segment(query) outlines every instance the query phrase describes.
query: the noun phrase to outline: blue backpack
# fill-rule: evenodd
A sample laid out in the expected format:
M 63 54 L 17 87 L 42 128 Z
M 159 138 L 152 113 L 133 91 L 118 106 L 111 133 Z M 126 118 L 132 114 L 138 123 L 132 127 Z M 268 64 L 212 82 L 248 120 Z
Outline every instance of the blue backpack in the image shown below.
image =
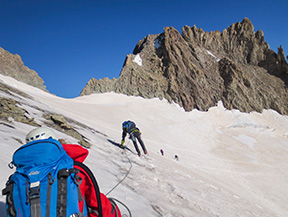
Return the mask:
M 128 133 L 130 133 L 132 130 L 136 128 L 136 124 L 132 121 L 129 120 L 124 122 L 123 121 L 122 126 L 123 130 L 127 132 Z
M 84 216 L 84 214 L 79 212 L 79 207 L 78 202 L 82 199 L 79 187 L 81 182 L 80 178 L 77 174 L 80 170 L 73 168 L 74 163 L 72 158 L 67 155 L 60 142 L 54 139 L 50 138 L 48 139 L 33 141 L 22 146 L 14 152 L 13 160 L 10 164 L 16 166 L 16 172 L 10 176 L 5 189 L 3 189 L 2 194 L 6 196 L 6 208 L 9 217 L 77 217 Z

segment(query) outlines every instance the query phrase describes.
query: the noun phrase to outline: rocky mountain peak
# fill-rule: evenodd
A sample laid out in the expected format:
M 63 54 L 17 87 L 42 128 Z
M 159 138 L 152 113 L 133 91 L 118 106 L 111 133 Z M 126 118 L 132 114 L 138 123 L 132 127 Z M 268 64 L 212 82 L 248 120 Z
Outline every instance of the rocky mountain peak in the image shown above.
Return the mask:
M 0 47 L 0 73 L 14 78 L 18 80 L 28 84 L 32 86 L 34 86 L 40 89 L 47 91 L 46 86 L 44 86 L 44 82 L 35 71 L 30 69 L 26 66 L 24 64 L 20 56 L 17 54 L 14 55 L 12 54 Z
M 91 80 L 83 90 L 81 95 L 107 91 L 112 91 L 129 95 L 141 96 L 147 98 L 156 97 L 177 103 L 187 111 L 195 108 L 204 111 L 215 105 L 221 100 L 227 109 L 239 109 L 246 112 L 255 111 L 261 111 L 265 109 L 273 109 L 282 114 L 288 114 L 287 83 L 287 64 L 282 46 L 278 49 L 278 54 L 271 50 L 265 41 L 263 31 L 259 30 L 255 33 L 253 24 L 247 17 L 240 22 L 233 24 L 222 31 L 207 32 L 195 26 L 183 26 L 181 35 L 174 27 L 165 27 L 163 33 L 147 36 L 138 42 L 132 54 L 128 54 L 118 79 Z

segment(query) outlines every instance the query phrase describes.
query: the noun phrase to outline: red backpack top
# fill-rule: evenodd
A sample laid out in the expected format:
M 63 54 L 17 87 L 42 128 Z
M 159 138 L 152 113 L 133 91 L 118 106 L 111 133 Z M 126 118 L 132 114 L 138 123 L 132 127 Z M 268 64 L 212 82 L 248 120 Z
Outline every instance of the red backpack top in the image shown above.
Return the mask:
M 113 201 L 112 204 L 110 201 L 104 194 L 100 193 L 99 187 L 93 174 L 91 171 L 83 162 L 89 154 L 88 150 L 79 145 L 71 144 L 62 144 L 63 148 L 67 153 L 74 161 L 74 168 L 80 169 L 80 177 L 82 178 L 82 182 L 80 186 L 80 190 L 82 195 L 85 199 L 88 210 L 89 216 L 94 217 L 111 217 L 122 216 L 118 208 Z M 79 208 L 81 212 L 85 205 L 83 200 L 79 202 Z M 98 204 L 99 201 L 99 206 Z

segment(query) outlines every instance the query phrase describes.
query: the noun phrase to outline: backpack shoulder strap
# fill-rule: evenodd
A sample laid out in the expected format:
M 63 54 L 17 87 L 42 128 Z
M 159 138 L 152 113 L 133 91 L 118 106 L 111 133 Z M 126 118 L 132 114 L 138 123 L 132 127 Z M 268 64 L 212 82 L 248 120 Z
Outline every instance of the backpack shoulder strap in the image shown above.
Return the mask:
M 102 207 L 100 191 L 98 184 L 95 177 L 90 169 L 83 163 L 76 161 L 74 161 L 74 165 L 75 165 L 79 167 L 85 171 L 90 178 L 93 184 L 95 190 L 98 206 L 98 211 L 99 217 L 103 217 Z M 80 172 L 82 172 L 81 170 Z
M 6 195 L 6 204 L 9 216 L 13 217 L 17 217 L 16 216 L 17 213 L 14 205 L 13 190 L 13 181 L 10 181 L 10 177 L 8 181 L 7 180 L 6 186 L 2 191 L 2 195 Z

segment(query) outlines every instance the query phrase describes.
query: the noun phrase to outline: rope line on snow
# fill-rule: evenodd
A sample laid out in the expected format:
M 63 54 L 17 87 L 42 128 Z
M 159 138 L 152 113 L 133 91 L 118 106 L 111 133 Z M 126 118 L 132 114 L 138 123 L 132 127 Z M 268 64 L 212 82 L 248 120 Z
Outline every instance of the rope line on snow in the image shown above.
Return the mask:
M 106 196 L 109 194 L 125 180 L 129 174 L 133 166 L 131 161 L 127 155 L 125 151 L 124 152 L 125 156 L 128 160 L 130 164 L 130 167 L 126 174 L 122 179 L 123 180 L 120 180 L 107 194 L 106 192 Z
M 129 212 L 129 216 L 132 217 L 131 211 L 130 210 L 124 203 L 120 201 L 115 198 L 109 198 L 107 199 L 111 199 L 116 201 L 125 207 L 128 211 Z M 125 215 L 125 214 L 121 216 L 123 217 L 127 215 Z M 118 217 L 118 216 L 117 215 L 117 217 Z
M 124 177 L 107 193 L 106 192 L 106 196 L 112 192 L 116 188 L 126 179 L 130 172 L 133 166 L 132 162 L 131 161 L 127 155 L 126 151 L 124 150 L 125 157 L 127 158 L 130 164 L 130 168 L 129 169 L 126 173 Z M 110 199 L 114 200 L 118 202 L 126 208 L 129 213 L 129 216 L 132 217 L 132 215 L 130 209 L 122 202 L 114 198 L 107 198 Z M 128 215 L 122 215 L 123 217 Z M 128 146 L 130 142 L 130 141 L 129 139 Z

